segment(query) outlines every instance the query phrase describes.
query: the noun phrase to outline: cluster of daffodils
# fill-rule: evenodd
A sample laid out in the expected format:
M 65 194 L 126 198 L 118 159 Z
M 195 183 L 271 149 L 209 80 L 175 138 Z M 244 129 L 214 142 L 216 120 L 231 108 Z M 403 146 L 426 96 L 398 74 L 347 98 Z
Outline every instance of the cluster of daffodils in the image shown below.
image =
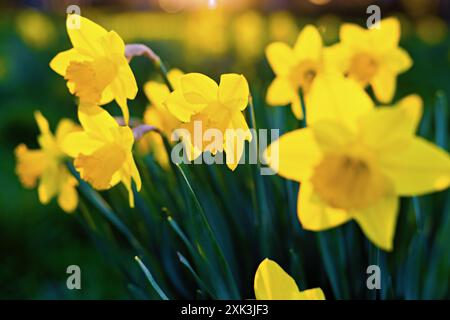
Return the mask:
M 40 183 L 38 188 L 40 201 L 45 204 L 54 196 L 58 196 L 58 203 L 65 212 L 72 212 L 77 208 L 78 198 L 76 190 L 77 180 L 70 174 L 66 164 L 67 158 L 73 158 L 73 164 L 82 179 L 91 184 L 95 189 L 106 190 L 121 182 L 125 185 L 129 193 L 130 207 L 134 206 L 132 183 L 133 179 L 139 191 L 141 185 L 139 173 L 134 162 L 132 151 L 134 137 L 131 128 L 127 126 L 120 126 L 112 116 L 100 106 L 115 100 L 122 110 L 126 125 L 129 121 L 127 99 L 133 99 L 137 92 L 136 82 L 125 55 L 125 45 L 121 38 L 113 31 L 109 32 L 86 18 L 81 18 L 81 27 L 77 29 L 70 26 L 70 18 L 67 22 L 67 29 L 73 48 L 58 54 L 50 63 L 51 68 L 66 79 L 68 90 L 79 98 L 78 116 L 81 127 L 76 125 L 65 119 L 60 122 L 54 137 L 50 131 L 48 122 L 40 113 L 36 113 L 36 119 L 42 134 L 39 138 L 40 150 L 29 150 L 23 145 L 17 146 L 16 155 L 18 160 L 17 173 L 26 187 L 33 187 L 38 179 Z
M 390 104 L 395 94 L 397 75 L 408 70 L 413 63 L 409 55 L 399 47 L 400 27 L 397 18 L 382 20 L 380 29 L 366 30 L 355 25 L 343 24 L 339 43 L 329 48 L 324 47 L 320 33 L 313 25 L 304 28 L 293 48 L 281 42 L 271 43 L 266 50 L 267 58 L 276 76 L 267 91 L 267 104 L 275 106 L 291 105 L 294 116 L 305 119 L 306 127 L 286 134 L 269 146 L 264 153 L 268 164 L 283 177 L 300 182 L 298 202 L 298 219 L 305 230 L 320 231 L 339 226 L 354 219 L 373 243 L 384 250 L 392 250 L 400 196 L 415 196 L 448 188 L 450 181 L 450 159 L 448 153 L 414 134 L 422 116 L 422 99 L 414 94 L 392 105 L 377 107 L 365 90 L 369 85 L 380 104 Z M 53 136 L 47 121 L 41 113 L 35 112 L 35 118 L 41 133 L 38 139 L 40 150 L 31 150 L 22 144 L 16 148 L 17 174 L 25 187 L 32 188 L 38 184 L 39 200 L 46 205 L 55 196 L 59 205 L 66 212 L 74 212 L 78 203 L 77 187 L 80 179 L 97 190 L 108 190 L 121 182 L 128 191 L 130 207 L 134 207 L 134 189 L 141 189 L 140 175 L 134 159 L 133 150 L 135 143 L 139 153 L 151 152 L 163 167 L 167 167 L 170 161 L 163 138 L 168 137 L 178 128 L 186 133 L 181 137 L 189 160 L 194 160 L 205 152 L 226 154 L 226 165 L 232 170 L 236 168 L 243 153 L 245 142 L 253 139 L 243 112 L 249 104 L 249 86 L 244 76 L 237 74 L 223 74 L 219 83 L 203 74 L 187 73 L 174 69 L 166 74 L 166 83 L 151 81 L 143 85 L 150 104 L 141 120 L 130 119 L 127 101 L 135 98 L 138 88 L 130 65 L 125 42 L 113 31 L 109 31 L 81 16 L 80 28 L 66 28 L 73 48 L 58 54 L 50 63 L 50 67 L 67 81 L 68 90 L 78 98 L 78 125 L 66 119 L 60 122 Z M 300 291 L 294 280 L 276 262 L 266 259 L 260 265 L 253 280 L 256 299 L 326 299 L 320 288 Z M 195 128 L 199 122 L 204 130 L 213 129 L 220 133 L 210 144 L 204 145 L 202 140 L 193 139 Z M 115 99 L 124 117 L 118 121 L 103 107 Z M 155 129 L 141 132 L 142 127 Z M 76 173 L 69 171 L 68 164 Z
M 175 129 L 184 130 L 187 134 L 181 136 L 189 160 L 194 160 L 204 152 L 224 152 L 227 156 L 226 162 L 231 171 L 236 168 L 243 153 L 245 140 L 251 141 L 252 137 L 242 111 L 248 106 L 249 88 L 247 81 L 241 74 L 222 74 L 219 85 L 207 76 L 197 73 L 185 74 L 176 68 L 167 73 L 167 81 L 169 85 L 151 81 L 145 84 L 144 91 L 151 103 L 143 118 L 143 123 L 133 127 L 127 101 L 135 98 L 138 90 L 135 78 L 129 64 L 134 55 L 141 55 L 146 49 L 141 45 L 130 45 L 128 51 L 124 42 L 116 32 L 107 30 L 86 18 L 79 16 L 79 27 L 74 28 L 71 23 L 73 16 L 68 15 L 67 32 L 73 47 L 56 55 L 50 63 L 50 67 L 67 81 L 68 90 L 78 99 L 78 119 L 81 126 L 69 125 L 69 120 L 62 120 L 54 138 L 47 122 L 39 112 L 35 115 L 42 134 L 39 140 L 41 150 L 28 150 L 24 144 L 16 148 L 17 166 L 16 171 L 25 187 L 33 188 L 39 178 L 39 198 L 42 203 L 48 203 L 52 197 L 58 196 L 58 202 L 64 211 L 71 212 L 76 209 L 78 201 L 76 188 L 78 181 L 70 173 L 65 162 L 73 158 L 73 166 L 80 178 L 97 190 L 108 190 L 121 182 L 128 191 L 130 207 L 134 207 L 133 183 L 139 192 L 141 186 L 140 174 L 133 157 L 133 147 L 136 142 L 139 151 L 152 153 L 164 168 L 169 162 L 162 136 L 169 138 Z M 202 140 L 194 140 L 194 127 L 199 123 L 206 130 L 215 129 L 223 139 L 216 139 L 212 144 L 204 145 Z M 122 111 L 123 116 L 119 122 L 102 107 L 115 100 Z
M 407 52 L 398 47 L 400 36 L 400 26 L 397 19 L 389 18 L 381 21 L 380 29 L 366 30 L 353 24 L 344 24 L 340 31 L 341 42 L 329 48 L 323 48 L 319 32 L 313 27 L 308 25 L 300 34 L 293 50 L 283 43 L 274 43 L 268 46 L 266 54 L 276 76 L 267 93 L 267 103 L 273 105 L 292 104 L 292 109 L 298 118 L 303 118 L 299 104 L 299 93 L 304 95 L 308 127 L 287 133 L 267 149 L 265 155 L 271 167 L 284 177 L 301 183 L 298 198 L 298 218 L 304 230 L 321 231 L 338 226 L 355 219 L 370 240 L 378 247 L 388 251 L 392 251 L 400 196 L 416 196 L 448 188 L 450 181 L 450 159 L 448 153 L 429 142 L 415 135 L 422 113 L 422 99 L 416 95 L 408 96 L 394 105 L 377 107 L 364 89 L 370 85 L 378 101 L 383 104 L 390 104 L 395 92 L 397 75 L 409 69 L 413 63 Z
M 411 68 L 412 60 L 406 51 L 399 46 L 401 32 L 399 20 L 395 18 L 388 18 L 380 21 L 380 28 L 368 30 L 353 24 L 342 24 L 340 32 L 340 42 L 330 47 L 324 47 L 320 33 L 314 26 L 308 25 L 301 31 L 293 48 L 282 42 L 271 43 L 266 49 L 266 56 L 276 76 L 268 89 L 266 99 L 268 104 L 274 106 L 281 106 L 290 104 L 294 115 L 299 119 L 303 118 L 300 96 L 302 93 L 307 99 L 316 79 L 325 74 L 341 74 L 359 83 L 362 88 L 371 86 L 377 99 L 383 104 L 390 103 L 395 93 L 397 76 Z

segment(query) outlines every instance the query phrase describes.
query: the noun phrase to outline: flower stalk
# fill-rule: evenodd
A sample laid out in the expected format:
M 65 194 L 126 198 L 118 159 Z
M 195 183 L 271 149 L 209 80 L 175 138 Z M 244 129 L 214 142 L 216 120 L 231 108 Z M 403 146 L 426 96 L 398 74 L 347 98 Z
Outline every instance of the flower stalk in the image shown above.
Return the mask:
M 168 71 L 165 65 L 161 59 L 152 49 L 145 45 L 141 44 L 127 44 L 125 47 L 125 55 L 130 63 L 134 57 L 141 56 L 148 58 L 153 64 L 156 67 L 170 91 L 173 91 L 174 89 L 170 82 L 168 78 Z

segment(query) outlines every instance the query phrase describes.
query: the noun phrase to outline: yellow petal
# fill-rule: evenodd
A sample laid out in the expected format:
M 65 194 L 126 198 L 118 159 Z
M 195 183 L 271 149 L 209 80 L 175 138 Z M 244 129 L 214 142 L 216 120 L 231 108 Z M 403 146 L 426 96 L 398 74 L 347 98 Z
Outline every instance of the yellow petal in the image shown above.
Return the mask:
M 50 65 L 51 69 L 53 70 L 60 75 L 65 76 L 68 65 L 69 66 L 70 62 L 74 61 L 81 62 L 87 60 L 91 60 L 90 56 L 84 55 L 82 54 L 75 49 L 71 49 L 59 53 L 51 60 Z
M 135 162 L 133 158 L 131 158 L 131 176 L 135 182 L 137 191 L 140 191 L 142 186 L 142 183 L 140 175 L 137 167 Z
M 76 208 L 78 204 L 78 194 L 75 186 L 76 179 L 74 183 L 74 181 L 70 179 L 68 179 L 66 183 L 64 183 L 59 193 L 57 200 L 58 204 L 65 212 L 69 213 L 73 212 Z M 73 179 L 74 178 L 69 176 L 69 177 Z
M 114 58 L 122 56 L 124 59 L 125 57 L 125 44 L 121 37 L 114 31 L 110 31 L 104 36 L 99 39 L 100 42 L 104 49 L 105 54 L 108 55 L 116 54 L 117 56 Z
M 133 189 L 132 188 L 131 175 L 129 165 L 125 165 L 120 171 L 120 174 L 121 180 L 120 180 L 127 190 L 128 191 L 129 201 L 130 208 L 134 208 L 135 204 L 134 197 Z
M 63 142 L 67 135 L 73 132 L 79 131 L 82 129 L 72 121 L 68 119 L 62 119 L 59 123 L 57 127 L 55 135 L 57 142 L 58 146 L 62 146 Z
M 404 110 L 406 116 L 408 120 L 412 125 L 412 131 L 414 134 L 417 130 L 421 121 L 423 112 L 423 102 L 422 98 L 418 95 L 413 94 L 408 96 L 397 102 L 396 106 Z
M 79 154 L 74 163 L 75 167 L 80 173 L 81 178 L 91 184 L 95 189 L 102 190 L 108 189 L 113 186 L 111 182 L 114 174 L 122 168 L 126 158 L 126 154 L 123 148 L 114 143 L 106 144 L 89 155 Z
M 67 81 L 67 85 L 71 93 L 72 93 L 79 97 L 81 102 L 89 102 L 95 104 L 101 102 L 102 97 L 105 90 L 116 77 L 117 73 L 117 68 L 112 62 L 105 58 L 93 61 L 85 61 L 81 62 L 71 61 L 65 73 L 65 78 Z
M 115 128 L 119 127 L 119 126 L 115 119 L 106 111 L 98 106 L 86 104 L 80 104 L 78 112 L 78 117 L 81 124 L 84 130 L 88 132 L 92 132 L 100 138 L 104 140 L 111 139 L 111 128 Z
M 101 95 L 100 103 L 98 104 L 102 105 L 109 104 L 113 99 L 114 101 L 114 94 L 110 87 L 111 86 L 107 86 L 103 91 Z M 69 83 L 68 81 L 68 85 L 69 87 Z M 72 90 L 71 93 L 73 93 Z M 70 91 L 70 88 L 69 89 Z
M 264 157 L 272 169 L 285 178 L 297 181 L 302 181 L 309 178 L 313 172 L 313 168 L 318 164 L 321 159 L 322 153 L 315 139 L 313 130 L 309 128 L 297 130 L 288 133 L 282 136 L 276 141 L 271 144 L 264 152 Z
M 380 154 L 380 166 L 385 175 L 390 178 L 394 185 L 395 191 L 402 196 L 409 196 L 420 195 L 448 188 L 450 183 L 450 158 L 448 153 L 429 142 L 419 137 L 416 137 L 404 142 L 403 147 L 398 148 L 392 152 Z
M 281 106 L 289 104 L 293 100 L 293 96 L 297 93 L 294 91 L 290 81 L 286 78 L 282 77 L 276 77 L 272 82 L 269 87 L 267 91 L 266 100 L 269 105 L 276 106 Z
M 379 29 L 375 28 L 369 31 L 371 42 L 373 46 L 373 50 L 381 52 L 385 51 L 389 49 L 397 47 L 399 43 L 401 30 L 400 23 L 398 19 L 394 17 L 392 17 L 381 20 Z
M 294 51 L 296 56 L 299 61 L 303 60 L 307 60 L 320 61 L 322 58 L 322 51 L 323 45 L 322 38 L 317 28 L 311 25 L 307 25 L 300 33 L 294 47 Z
M 218 86 L 215 81 L 208 77 L 202 74 L 198 73 L 188 73 L 180 78 L 180 81 L 182 92 L 186 101 L 192 104 L 207 104 L 211 102 L 217 101 L 218 97 Z
M 309 183 L 301 183 L 298 199 L 298 218 L 303 228 L 307 230 L 320 231 L 336 227 L 345 223 L 351 219 L 351 215 L 345 210 L 333 208 L 327 205 L 314 193 L 313 186 Z
M 125 124 L 128 125 L 129 123 L 129 110 L 127 102 L 126 86 L 124 82 L 123 82 L 119 79 L 117 79 L 111 83 L 110 87 L 112 91 L 114 94 L 115 99 L 120 108 L 122 112 Z
M 337 72 L 343 74 L 347 73 L 350 67 L 351 60 L 353 55 L 351 48 L 341 43 L 339 43 L 323 49 L 324 65 L 324 69 L 330 72 Z
M 120 171 L 116 171 L 113 175 L 110 183 L 111 187 L 113 187 L 120 183 L 122 179 L 123 174 L 123 170 L 118 170 Z
M 96 150 L 103 146 L 104 142 L 91 136 L 85 132 L 74 132 L 67 135 L 64 139 L 62 143 L 61 147 L 64 153 L 65 153 L 71 157 L 75 158 L 80 154 L 91 154 Z
M 277 76 L 287 76 L 289 73 L 292 67 L 294 67 L 296 63 L 296 60 L 294 52 L 287 44 L 280 42 L 276 42 L 268 45 L 266 49 L 266 56 L 271 67 L 274 72 Z
M 192 161 L 198 158 L 202 153 L 202 149 L 201 151 L 200 147 L 195 144 L 194 137 L 192 133 L 191 133 L 187 136 L 183 137 L 182 142 L 183 140 L 184 147 L 184 151 L 189 161 Z
M 58 152 L 58 149 L 55 138 L 50 130 L 48 120 L 38 111 L 37 110 L 34 114 L 37 123 L 41 133 L 38 137 L 38 142 L 41 148 L 56 153 Z
M 155 105 L 162 106 L 165 101 L 170 94 L 170 92 L 166 85 L 155 81 L 148 81 L 144 86 L 144 91 L 147 97 L 151 103 Z
M 183 122 L 188 122 L 191 120 L 191 116 L 198 112 L 203 108 L 207 106 L 206 104 L 202 105 L 188 103 L 185 99 L 183 94 L 181 90 L 174 90 L 169 96 L 166 100 L 165 104 L 170 112 L 172 114 L 178 119 Z
M 180 88 L 180 81 L 181 77 L 185 74 L 180 70 L 175 68 L 169 71 L 167 75 L 168 78 L 170 83 L 175 90 L 179 88 Z
M 340 123 L 335 121 L 327 120 L 322 121 L 318 122 L 311 127 L 314 133 L 314 137 L 321 150 L 324 152 L 333 151 L 340 148 L 347 146 L 355 140 L 355 134 L 350 131 L 347 127 Z
M 79 16 L 74 18 L 72 15 L 68 15 L 67 22 L 67 31 L 73 46 L 76 49 L 81 53 L 87 55 L 94 56 L 102 52 L 101 42 L 98 40 L 102 37 L 107 35 L 107 31 L 99 25 L 84 17 Z M 80 20 L 80 28 L 73 28 L 71 22 L 73 18 L 77 19 L 78 17 Z
M 35 187 L 37 179 L 42 175 L 46 168 L 48 164 L 48 158 L 42 150 L 30 150 L 23 144 L 21 144 L 16 147 L 15 152 L 16 160 L 17 158 L 16 170 L 15 170 L 22 184 L 27 188 L 31 188 Z
M 374 91 L 377 100 L 384 104 L 390 103 L 394 96 L 396 89 L 396 74 L 392 72 L 386 68 L 380 68 L 373 78 L 370 83 Z
M 318 121 L 325 119 L 342 122 L 351 128 L 356 128 L 359 117 L 375 107 L 371 99 L 358 83 L 350 79 L 346 79 L 340 76 L 334 75 L 318 75 L 315 79 L 310 92 L 306 97 L 307 119 L 309 125 L 313 125 Z
M 107 54 L 117 67 L 119 71 L 117 77 L 111 86 L 112 92 L 121 107 L 123 109 L 126 104 L 126 99 L 134 99 L 138 91 L 135 77 L 125 56 L 125 45 L 122 39 L 116 32 L 112 31 L 107 34 L 107 36 L 101 39 L 103 47 L 107 49 Z M 124 114 L 125 119 L 128 110 L 128 106 Z M 107 98 L 103 96 L 102 100 Z
M 370 45 L 368 33 L 369 31 L 355 24 L 344 23 L 340 29 L 340 39 L 342 43 L 348 46 L 354 50 L 370 50 Z
M 47 120 L 42 114 L 40 111 L 35 111 L 37 112 L 34 112 L 35 119 L 42 134 L 48 134 L 50 133 L 49 124 Z
M 152 125 L 158 128 L 163 131 L 169 139 L 173 131 L 180 125 L 180 121 L 171 114 L 165 105 L 155 105 L 146 109 L 144 116 L 144 123 Z M 155 137 L 159 135 L 157 134 Z
M 138 90 L 137 84 L 133 73 L 129 65 L 126 61 L 125 59 L 124 59 L 119 70 L 119 75 L 118 77 L 121 84 L 125 93 L 126 98 L 130 99 L 131 100 L 135 98 L 137 94 Z
M 137 192 L 141 189 L 141 179 L 137 168 L 131 153 L 130 153 L 127 160 L 125 165 L 121 168 L 120 173 L 120 180 L 124 185 L 128 192 L 129 198 L 129 204 L 132 209 L 135 205 L 134 196 L 132 185 L 132 178 L 136 185 Z
M 402 102 L 402 107 L 380 107 L 373 110 L 361 117 L 359 125 L 360 127 L 361 137 L 365 144 L 373 148 L 379 153 L 384 153 L 390 150 L 394 151 L 403 146 L 404 140 L 412 137 L 417 127 L 417 115 L 420 111 L 417 110 L 418 105 L 412 100 L 413 104 L 409 105 L 403 104 L 408 101 Z
M 255 296 L 257 300 L 296 300 L 299 291 L 298 287 L 293 278 L 288 275 L 277 263 L 266 258 L 259 266 L 255 274 L 254 285 Z
M 408 52 L 401 48 L 394 48 L 384 55 L 382 63 L 384 67 L 385 67 L 395 74 L 399 74 L 405 72 L 411 68 L 413 64 L 413 62 Z
M 245 118 L 241 112 L 235 112 L 230 123 L 225 135 L 224 147 L 226 155 L 226 164 L 233 172 L 239 163 L 243 153 L 245 145 L 244 144 L 245 140 L 250 141 L 252 140 L 252 136 L 247 124 Z
M 393 243 L 395 231 L 398 212 L 398 198 L 394 195 L 384 197 L 374 205 L 363 210 L 358 210 L 358 212 L 352 213 L 354 218 L 360 226 L 368 239 L 378 247 L 384 250 L 391 251 L 393 248 Z
M 298 93 L 295 93 L 291 102 L 291 110 L 296 118 L 299 120 L 303 119 L 304 117 L 301 102 L 300 97 Z
M 145 155 L 151 153 L 152 155 L 161 166 L 162 167 L 167 170 L 170 168 L 169 158 L 164 145 L 162 138 L 159 134 L 154 132 L 151 132 L 144 137 L 144 138 L 137 141 L 137 145 L 139 152 Z
M 248 104 L 249 92 L 249 87 L 247 81 L 243 75 L 235 74 L 223 74 L 220 79 L 219 92 L 218 90 L 219 101 L 229 108 L 233 110 L 238 110 L 242 111 L 246 108 Z
M 325 300 L 325 296 L 321 288 L 312 288 L 314 289 L 310 289 L 302 291 L 299 294 L 299 300 Z
M 52 165 L 47 166 L 40 179 L 38 190 L 39 199 L 42 204 L 46 204 L 57 194 L 59 190 L 60 172 L 56 163 L 50 164 Z

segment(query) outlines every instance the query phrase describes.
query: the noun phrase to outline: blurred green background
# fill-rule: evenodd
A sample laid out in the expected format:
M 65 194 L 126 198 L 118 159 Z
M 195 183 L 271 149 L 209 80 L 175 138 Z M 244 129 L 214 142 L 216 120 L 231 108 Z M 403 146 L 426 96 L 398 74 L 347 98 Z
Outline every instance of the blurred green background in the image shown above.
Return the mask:
M 160 55 L 169 67 L 177 67 L 187 72 L 203 72 L 215 78 L 223 72 L 242 72 L 261 95 L 273 76 L 263 56 L 265 44 L 279 39 L 293 44 L 301 27 L 307 23 L 317 24 L 328 45 L 337 41 L 339 24 L 343 21 L 352 21 L 362 24 L 367 17 L 365 10 L 368 4 L 380 4 L 383 16 L 394 14 L 402 19 L 402 46 L 408 50 L 414 61 L 414 67 L 398 79 L 400 83 L 397 98 L 410 93 L 419 93 L 425 100 L 425 114 L 421 133 L 433 140 L 433 109 L 436 104 L 436 93 L 440 91 L 450 98 L 450 38 L 448 30 L 450 7 L 448 0 L 378 1 L 341 1 L 335 0 L 287 1 L 176 1 L 172 0 L 122 1 L 43 1 L 1 1 L 0 6 L 0 161 L 1 168 L 0 193 L 0 298 L 63 299 L 117 299 L 129 297 L 122 275 L 100 254 L 76 215 L 63 214 L 54 201 L 49 206 L 42 206 L 38 201 L 36 190 L 26 190 L 20 184 L 14 172 L 14 148 L 20 143 L 26 143 L 30 148 L 37 147 L 36 138 L 38 131 L 33 116 L 33 110 L 41 110 L 54 128 L 62 117 L 76 118 L 75 100 L 67 91 L 63 80 L 47 66 L 54 54 L 71 47 L 65 29 L 65 10 L 69 4 L 79 4 L 84 15 L 109 29 L 115 30 L 128 42 L 145 42 Z M 132 64 L 140 90 L 137 98 L 130 102 L 131 114 L 141 117 L 147 102 L 141 86 L 156 74 L 151 64 L 143 59 L 135 59 Z M 66 267 L 72 264 L 78 264 L 82 268 L 83 290 L 66 290 Z M 288 107 L 276 110 L 292 120 Z M 119 110 L 108 107 L 113 113 Z

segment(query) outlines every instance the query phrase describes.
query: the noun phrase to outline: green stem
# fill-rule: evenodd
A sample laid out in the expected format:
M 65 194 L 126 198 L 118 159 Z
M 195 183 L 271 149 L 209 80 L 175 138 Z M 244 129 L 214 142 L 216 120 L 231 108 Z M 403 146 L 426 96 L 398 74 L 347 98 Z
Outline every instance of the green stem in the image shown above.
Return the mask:
M 155 67 L 157 68 L 165 83 L 171 92 L 175 90 L 174 89 L 168 77 L 168 71 L 165 65 L 161 59 L 160 59 L 155 62 L 154 63 Z
M 301 107 L 303 115 L 303 119 L 301 121 L 301 125 L 300 123 L 301 128 L 305 128 L 307 125 L 307 119 L 306 106 L 304 98 L 303 90 L 301 88 L 299 91 L 299 95 L 300 99 Z
M 213 249 L 219 258 L 219 260 L 231 289 L 232 295 L 235 299 L 239 299 L 240 295 L 236 282 L 231 271 L 231 269 L 225 257 L 217 239 L 209 223 L 203 208 L 200 203 L 197 196 L 192 187 L 184 171 L 181 166 L 171 161 L 169 161 L 172 172 L 177 180 L 179 184 L 183 184 L 187 187 L 188 194 L 194 202 L 194 206 L 197 208 L 199 215 L 200 220 L 204 225 L 206 230 L 207 236 L 212 243 Z M 166 151 L 170 160 L 171 157 L 171 147 L 167 137 L 161 134 Z
M 436 144 L 445 150 L 447 148 L 448 132 L 448 105 L 447 98 L 444 92 L 440 91 L 436 93 L 435 117 L 435 138 Z
M 151 285 L 156 292 L 161 298 L 163 300 L 169 300 L 169 298 L 167 296 L 156 282 L 154 278 L 149 270 L 138 256 L 133 257 L 138 264 L 148 280 Z
M 268 240 L 271 238 L 270 225 L 271 227 L 271 218 L 268 206 L 264 182 L 260 174 L 261 170 L 261 164 L 259 160 L 260 155 L 259 150 L 257 132 L 258 129 L 256 121 L 254 105 L 252 95 L 249 99 L 248 117 L 250 121 L 251 127 L 255 133 L 253 139 L 256 139 L 250 144 L 257 159 L 257 165 L 256 170 L 253 170 L 253 187 L 252 198 L 254 201 L 254 206 L 256 223 L 260 228 L 259 236 L 260 238 L 260 243 L 262 250 L 262 255 L 265 257 L 269 257 L 271 252 L 270 247 L 271 241 Z
M 75 169 L 71 163 L 69 163 L 68 167 L 73 176 L 78 180 L 79 184 L 79 189 L 89 202 L 96 207 L 111 224 L 115 226 L 118 231 L 127 239 L 131 246 L 135 249 L 138 254 L 143 254 L 144 250 L 142 246 L 125 224 L 120 220 L 106 201 L 94 190 L 84 181 L 80 177 L 78 173 Z
M 180 262 L 185 266 L 192 275 L 197 283 L 201 289 L 202 290 L 210 295 L 213 299 L 217 299 L 213 293 L 202 280 L 197 274 L 192 267 L 187 259 L 179 252 L 177 252 L 178 257 Z
M 162 77 L 164 81 L 170 90 L 173 91 L 173 88 L 168 78 L 168 74 L 167 69 L 161 59 L 152 49 L 145 45 L 141 44 L 127 44 L 125 48 L 125 55 L 130 62 L 134 57 L 138 56 L 142 56 L 148 58 L 158 70 Z
M 419 198 L 417 197 L 413 197 L 412 200 L 412 202 L 415 214 L 416 221 L 417 231 L 419 234 L 423 233 L 424 229 L 424 224 L 421 207 Z
M 198 210 L 200 214 L 200 218 L 206 229 L 208 235 L 212 242 L 213 247 L 215 251 L 219 258 L 220 263 L 221 263 L 229 283 L 230 283 L 232 292 L 234 297 L 239 298 L 239 292 L 234 278 L 229 265 L 226 259 L 215 235 L 208 221 L 205 213 L 203 208 L 200 203 L 197 196 L 192 187 L 186 175 L 181 167 L 177 164 L 174 165 L 178 170 L 186 186 L 191 197 L 194 201 L 194 203 Z

